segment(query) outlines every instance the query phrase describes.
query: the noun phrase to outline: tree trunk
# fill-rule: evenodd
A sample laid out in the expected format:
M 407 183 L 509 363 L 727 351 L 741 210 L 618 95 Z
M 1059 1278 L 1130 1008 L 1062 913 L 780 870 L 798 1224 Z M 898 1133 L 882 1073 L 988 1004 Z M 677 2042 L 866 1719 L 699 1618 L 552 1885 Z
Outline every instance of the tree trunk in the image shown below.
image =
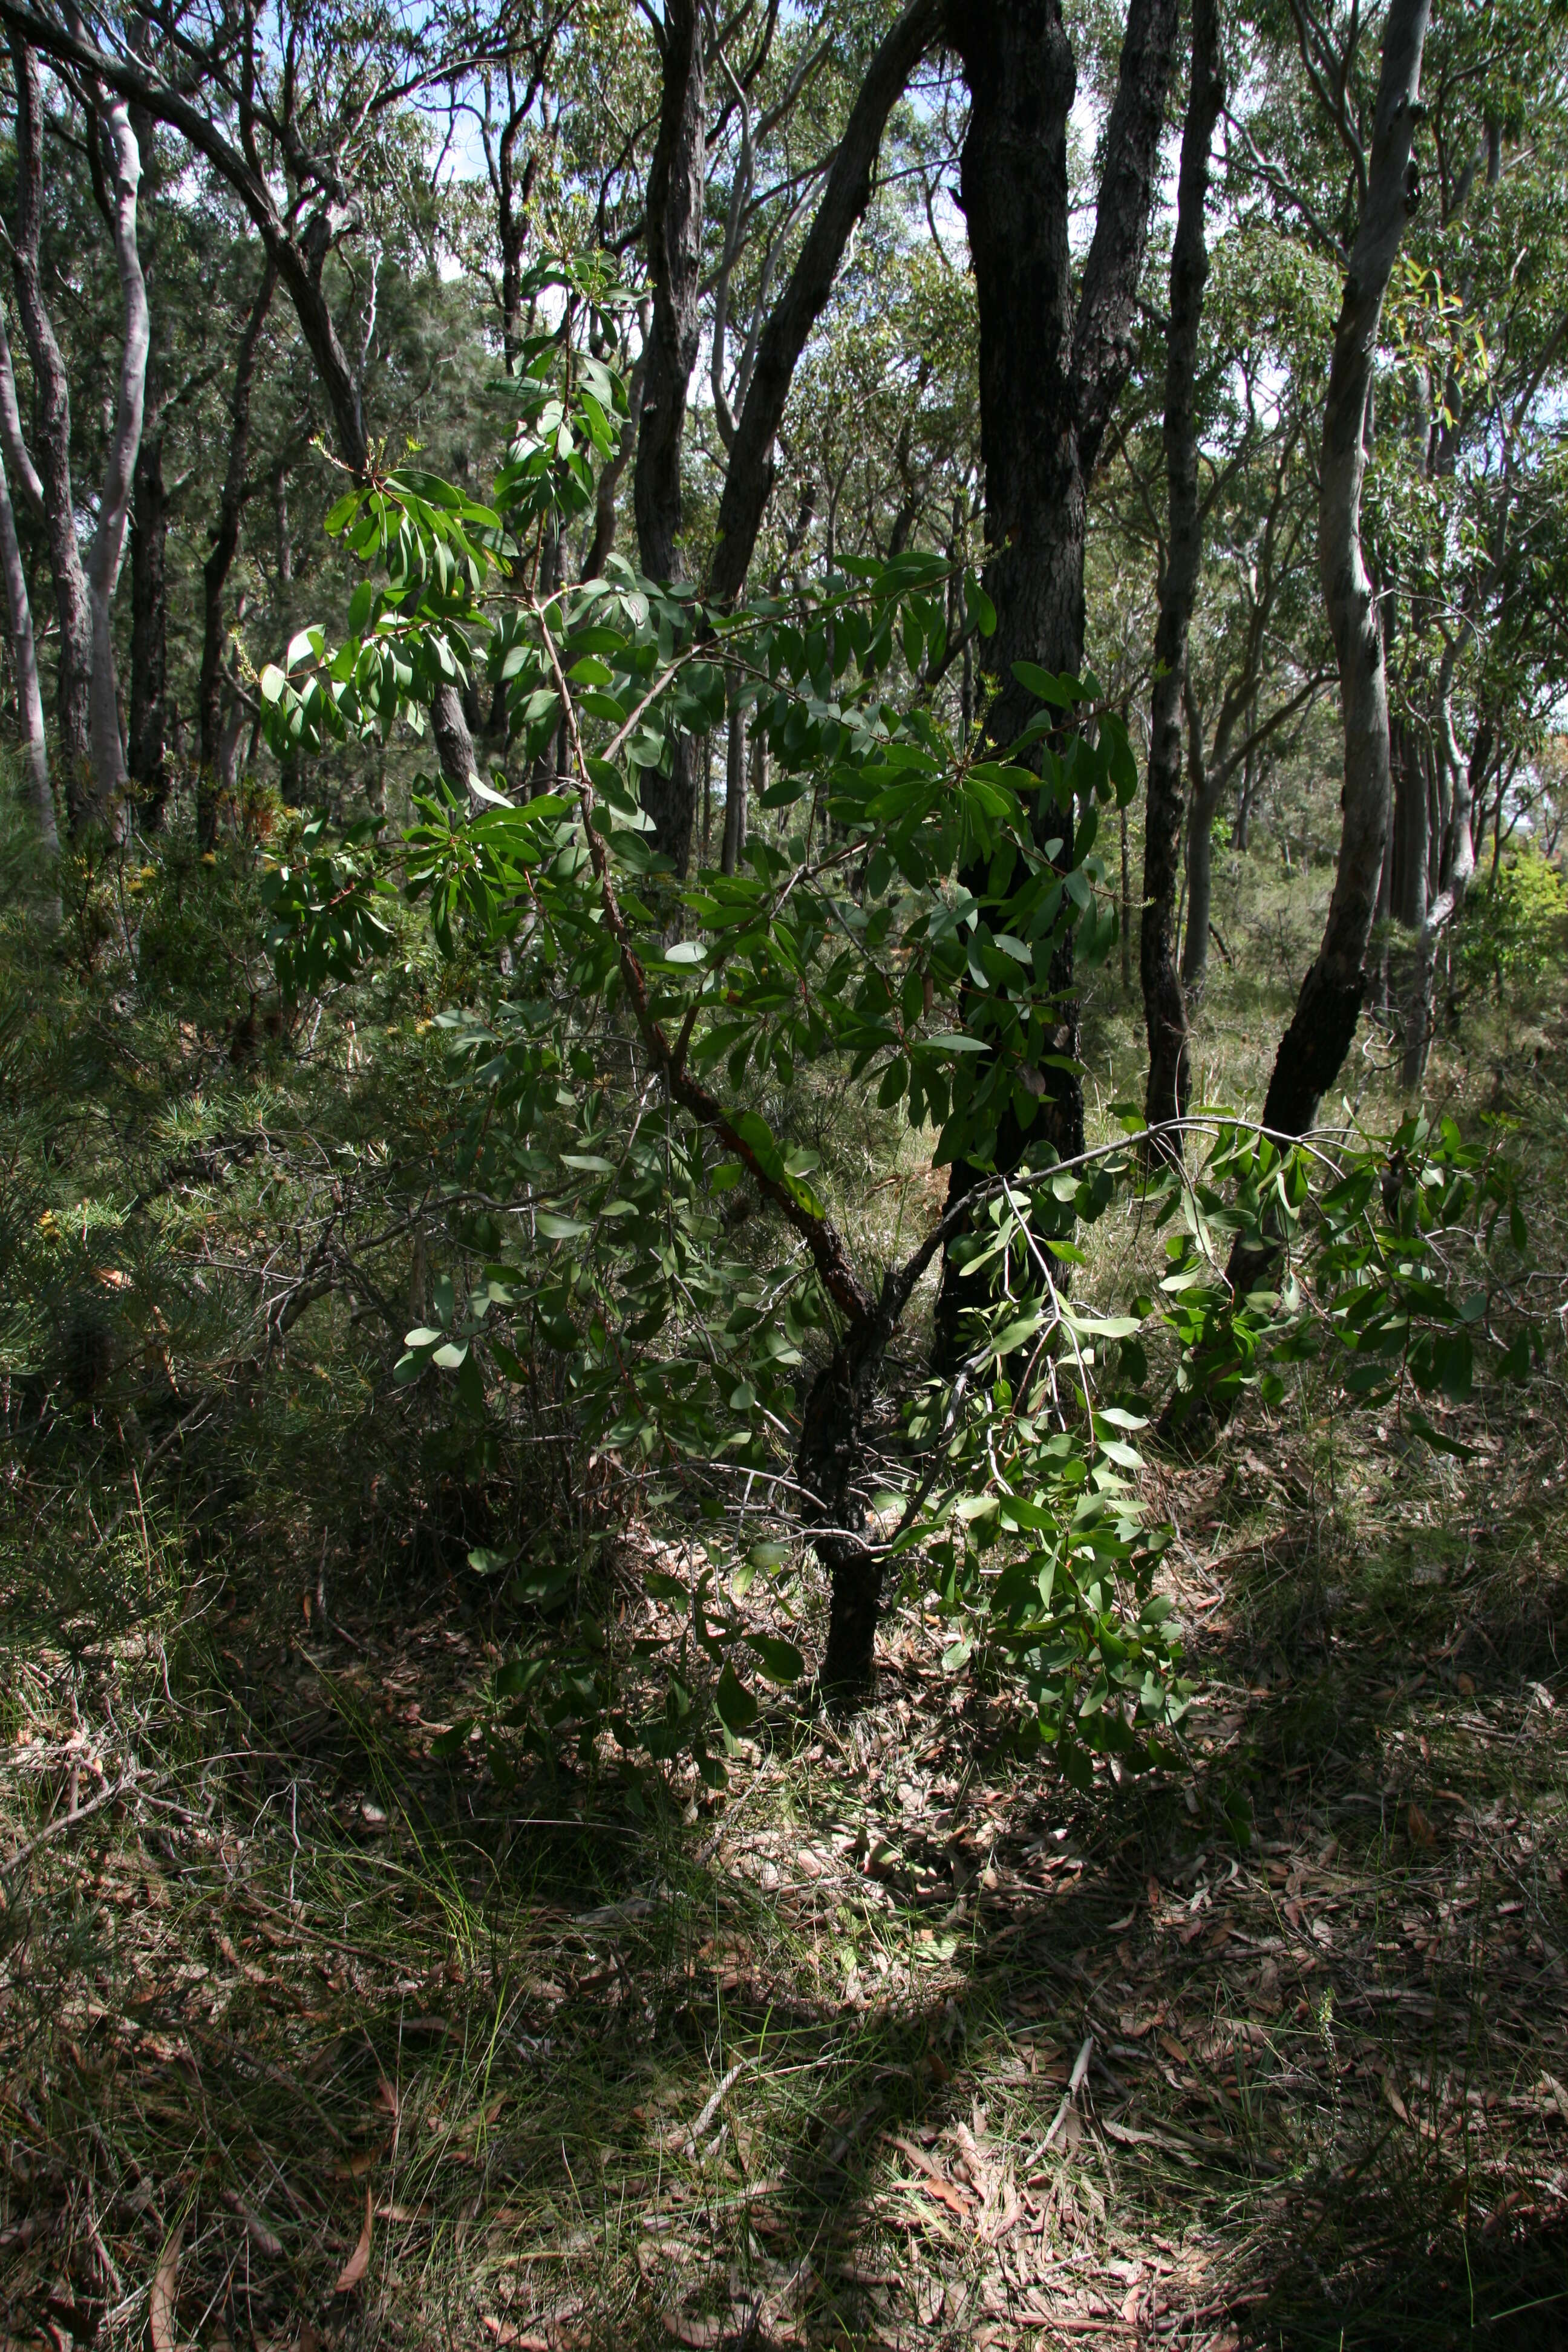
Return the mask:
M 249 440 L 251 394 L 262 335 L 277 281 L 276 265 L 268 258 L 238 346 L 230 400 L 228 449 L 213 545 L 204 563 L 204 635 L 198 689 L 197 835 L 201 848 L 209 850 L 216 842 L 220 765 L 222 674 L 225 636 L 223 609 L 225 591 L 238 543 Z
M 1196 1003 L 1205 976 L 1212 905 L 1212 829 L 1223 788 L 1231 768 L 1226 756 L 1237 705 L 1234 694 L 1227 697 L 1218 727 L 1213 763 L 1205 761 L 1203 710 L 1190 688 L 1184 698 L 1187 721 L 1189 786 L 1184 877 L 1185 926 L 1180 950 L 1180 972 L 1184 999 L 1189 1005 Z
M 164 440 L 162 424 L 143 436 L 136 464 L 131 540 L 132 617 L 128 767 L 136 787 L 141 824 L 148 831 L 159 830 L 163 821 L 171 782 L 167 754 L 167 599 L 166 558 L 167 510 L 163 468 Z
M 1429 0 L 1392 0 L 1386 21 L 1367 188 L 1335 332 L 1322 434 L 1319 542 L 1320 573 L 1340 675 L 1345 751 L 1341 854 L 1322 942 L 1300 991 L 1295 1015 L 1279 1047 L 1264 1109 L 1265 1125 L 1291 1137 L 1307 1133 L 1352 1040 L 1366 985 L 1363 962 L 1375 912 L 1389 821 L 1391 743 L 1383 638 L 1362 546 L 1360 521 L 1375 346 L 1383 300 L 1405 223 L 1419 193 L 1411 153 Z M 1232 1258 L 1232 1278 L 1245 1291 L 1260 1270 L 1238 1246 Z
M 115 409 L 100 499 L 98 520 L 85 565 L 91 618 L 92 656 L 89 710 L 95 814 L 117 834 L 122 832 L 128 778 L 121 724 L 111 609 L 122 558 L 143 419 L 150 318 L 137 241 L 137 204 L 141 170 L 140 152 L 124 100 L 99 93 L 114 162 L 113 235 L 124 312 L 124 331 Z
M 1390 722 L 1390 767 L 1393 799 L 1393 826 L 1391 841 L 1390 909 L 1394 920 L 1407 932 L 1418 932 L 1426 917 L 1427 896 L 1428 826 L 1428 781 L 1415 730 L 1406 719 Z
M 432 731 L 443 775 L 454 785 L 468 791 L 479 773 L 460 688 L 449 683 L 437 690 L 432 705 Z
M 661 109 L 647 190 L 648 268 L 652 288 L 652 310 L 635 468 L 634 497 L 641 567 L 648 578 L 663 583 L 683 578 L 681 472 L 688 388 L 699 345 L 703 187 L 705 168 L 702 23 L 697 0 L 668 0 L 664 12 Z
M 73 834 L 96 814 L 89 722 L 93 623 L 79 540 L 70 467 L 70 406 L 68 377 L 43 294 L 40 269 L 42 208 L 42 100 L 37 57 L 15 34 L 10 42 L 16 89 L 16 226 L 12 244 L 12 266 L 19 314 L 33 368 L 40 486 L 58 623 L 57 652 L 59 754 L 68 824 Z
M 42 701 L 29 593 L 4 464 L 0 462 L 0 570 L 4 571 L 9 637 L 26 767 L 27 793 L 40 842 L 50 859 L 58 857 L 59 839 L 49 776 Z
M 1434 1024 L 1437 953 L 1444 938 L 1459 922 L 1476 862 L 1471 826 L 1472 767 L 1461 755 L 1452 717 L 1452 686 L 1456 650 L 1451 644 L 1446 646 L 1437 686 L 1438 755 L 1444 772 L 1447 803 L 1440 845 L 1436 887 L 1418 935 L 1410 1002 L 1407 1013 L 1401 1077 L 1406 1091 L 1418 1091 L 1424 1081 Z
M 703 187 L 705 175 L 703 31 L 698 0 L 666 0 L 661 51 L 661 108 L 647 189 L 648 267 L 652 288 L 651 333 L 647 341 L 634 477 L 634 500 L 641 569 L 649 579 L 667 583 L 683 579 L 681 476 L 688 388 L 699 347 Z M 653 846 L 672 859 L 678 876 L 689 871 L 695 813 L 695 764 L 687 737 L 671 738 L 669 771 L 644 770 L 640 799 L 654 825 Z
M 1058 0 L 950 0 L 947 37 L 963 61 L 972 105 L 960 175 L 978 305 L 981 436 L 985 480 L 986 587 L 998 620 L 981 658 L 995 690 L 986 719 L 992 742 L 1014 741 L 1038 704 L 1013 674 L 1020 659 L 1075 676 L 1082 667 L 1085 626 L 1084 556 L 1089 488 L 1106 426 L 1131 365 L 1131 336 L 1178 19 L 1174 0 L 1131 0 L 1104 152 L 1095 225 L 1074 311 L 1067 131 L 1076 92 L 1076 65 Z M 1043 1072 L 1039 1108 L 1026 1133 L 1010 1105 L 1000 1118 L 992 1160 L 999 1169 L 1017 1166 L 1027 1140 L 1042 1136 L 1064 1158 L 1082 1150 L 1084 1103 L 1079 1080 L 1055 1066 Z M 959 1363 L 963 1286 L 951 1256 L 945 1263 L 935 1318 L 933 1361 L 949 1372 Z M 1070 933 L 1048 975 L 1061 1012 L 1051 1051 L 1076 1060 L 1079 1037 Z M 971 1191 L 984 1171 L 961 1160 L 950 1171 L 949 1206 Z M 979 897 L 986 888 L 984 870 L 962 877 Z
M 1225 96 L 1216 0 L 1194 0 L 1190 90 L 1182 142 L 1176 228 L 1172 256 L 1163 434 L 1167 477 L 1170 546 L 1160 591 L 1152 704 L 1140 961 L 1149 1050 L 1145 1115 L 1152 1129 L 1184 1117 L 1188 1101 L 1189 1063 L 1186 998 L 1175 962 L 1174 929 L 1184 795 L 1181 698 L 1202 552 L 1194 389 L 1208 262 L 1205 220 L 1212 138 Z M 1181 1154 L 1179 1129 L 1162 1149 Z
M 726 745 L 725 787 L 726 793 L 721 858 L 721 871 L 730 877 L 737 873 L 745 837 L 746 792 L 746 751 L 742 713 L 737 698 L 738 679 L 731 684 Z
M 171 784 L 167 740 L 167 499 L 163 478 L 165 382 L 156 278 L 156 200 L 158 187 L 155 126 L 144 108 L 129 110 L 143 170 L 139 224 L 143 236 L 142 274 L 151 319 L 143 420 L 132 485 L 130 532 L 132 618 L 130 700 L 127 728 L 127 765 L 136 793 L 140 824 L 149 833 L 163 828 Z
M 1185 930 L 1182 944 L 1181 978 L 1186 1002 L 1196 1003 L 1205 977 L 1212 914 L 1213 822 L 1217 812 L 1218 791 L 1205 780 L 1204 788 L 1194 791 L 1188 814 Z
M 627 387 L 627 413 L 614 457 L 601 469 L 596 488 L 595 532 L 584 562 L 582 577 L 585 580 L 602 577 L 616 540 L 617 499 L 624 474 L 637 444 L 640 423 L 647 347 L 652 315 L 647 304 L 642 305 L 643 352 L 632 370 Z
M 742 593 L 773 483 L 774 443 L 801 352 L 829 296 L 848 238 L 869 204 L 874 169 L 888 118 L 925 52 L 942 36 L 948 0 L 910 0 L 879 46 L 865 75 L 829 170 L 820 205 L 787 285 L 765 323 L 736 427 L 721 499 L 716 541 L 706 586 L 709 598 L 728 604 Z

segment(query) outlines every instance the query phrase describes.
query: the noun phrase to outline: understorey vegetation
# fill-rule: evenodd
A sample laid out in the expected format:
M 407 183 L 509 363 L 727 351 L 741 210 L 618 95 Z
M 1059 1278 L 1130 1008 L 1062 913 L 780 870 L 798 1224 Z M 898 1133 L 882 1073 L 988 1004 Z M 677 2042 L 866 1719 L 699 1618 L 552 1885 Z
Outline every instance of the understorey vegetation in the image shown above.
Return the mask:
M 0 856 L 0 2343 L 247 2347 L 1180 2343 L 1218 2351 L 1558 2341 L 1568 2189 L 1568 1843 L 1563 1797 L 1568 938 L 1560 830 L 1561 10 L 1131 4 L 647 7 L 92 16 L 2 0 L 0 532 L 9 652 Z

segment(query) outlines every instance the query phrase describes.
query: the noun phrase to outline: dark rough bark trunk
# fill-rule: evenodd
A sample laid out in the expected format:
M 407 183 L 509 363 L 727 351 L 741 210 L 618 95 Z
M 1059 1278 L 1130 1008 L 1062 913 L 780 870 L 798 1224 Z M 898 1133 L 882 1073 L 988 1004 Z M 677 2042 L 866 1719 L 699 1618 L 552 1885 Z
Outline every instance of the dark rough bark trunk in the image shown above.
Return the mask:
M 167 749 L 167 588 L 166 567 L 167 504 L 163 466 L 164 441 L 161 419 L 142 439 L 135 473 L 131 538 L 132 635 L 127 766 L 137 793 L 140 818 L 144 830 L 156 830 L 163 824 L 171 782 Z
M 705 171 L 703 39 L 701 16 L 695 0 L 667 0 L 664 15 L 660 118 L 647 191 L 648 260 L 653 294 L 634 475 L 634 500 L 641 569 L 651 579 L 667 583 L 684 579 L 681 478 L 688 389 L 699 346 L 703 186 Z M 681 736 L 672 740 L 669 772 L 644 771 L 641 803 L 654 824 L 653 845 L 684 876 L 689 868 L 695 814 L 695 765 L 689 740 Z
M 1196 1003 L 1205 975 L 1212 907 L 1213 824 L 1231 764 L 1226 755 L 1239 704 L 1234 690 L 1222 711 L 1212 765 L 1205 761 L 1204 713 L 1190 686 L 1184 697 L 1188 738 L 1188 803 L 1184 885 L 1186 896 L 1185 930 L 1181 943 L 1180 979 L 1188 1005 Z
M 529 211 L 537 168 L 537 156 L 530 152 L 520 182 L 515 170 L 516 144 L 536 90 L 531 85 L 523 107 L 512 110 L 500 142 L 497 187 L 499 232 L 502 263 L 501 300 L 504 362 L 509 373 L 521 348 L 523 326 L 521 291 L 523 257 L 526 249 Z
M 947 0 L 910 0 L 883 40 L 868 68 L 831 165 L 819 207 L 792 275 L 763 329 L 726 470 L 707 593 L 715 602 L 729 603 L 742 593 L 773 483 L 773 450 L 796 364 L 829 294 L 848 238 L 869 203 L 874 168 L 888 118 L 925 52 L 942 36 Z
M 986 586 L 998 619 L 981 657 L 995 690 L 986 723 L 993 742 L 1013 741 L 1038 705 L 1012 672 L 1024 658 L 1058 673 L 1081 670 L 1084 641 L 1084 554 L 1089 488 L 1102 437 L 1131 364 L 1131 334 L 1177 26 L 1175 0 L 1131 0 L 1105 148 L 1095 226 L 1074 312 L 1067 132 L 1076 90 L 1076 63 L 1058 0 L 951 0 L 946 36 L 963 62 L 972 104 L 960 177 L 977 296 L 982 449 L 985 473 Z M 1038 1111 L 1026 1132 L 1010 1107 L 1000 1120 L 993 1158 L 999 1168 L 1017 1166 L 1027 1142 L 1041 1137 L 1066 1158 L 1082 1150 L 1084 1104 L 1079 1081 L 1054 1067 L 1043 1073 Z M 958 1362 L 962 1285 L 949 1259 L 936 1310 L 934 1361 L 950 1371 Z M 1051 1050 L 1076 1059 L 1078 1031 L 1070 934 L 1049 974 L 1061 1013 Z M 982 1171 L 958 1160 L 950 1173 L 949 1204 L 973 1188 Z M 983 892 L 984 876 L 963 878 Z
M 41 90 L 36 53 L 13 33 L 10 44 L 16 89 L 16 223 L 11 259 L 18 310 L 34 371 L 37 446 L 58 619 L 57 660 L 60 773 L 69 827 L 73 833 L 94 814 L 89 716 L 93 626 L 87 580 L 78 537 L 70 465 L 70 404 L 68 377 L 43 294 L 40 271 L 43 121 Z
M 639 429 L 646 368 L 646 348 L 650 316 L 645 305 L 643 322 L 645 352 L 633 368 L 627 387 L 628 409 L 615 457 L 601 471 L 596 489 L 595 531 L 584 562 L 582 577 L 585 580 L 602 576 L 616 542 L 617 500 L 622 480 L 637 443 Z
M 277 282 L 276 266 L 268 258 L 238 346 L 230 398 L 228 448 L 213 545 L 204 563 L 204 635 L 198 683 L 197 832 L 201 847 L 211 848 L 216 839 L 221 760 L 222 662 L 225 639 L 223 611 L 226 586 L 238 544 L 249 441 L 251 396 L 263 332 Z
M 1161 585 L 1152 701 L 1140 967 L 1149 1046 L 1145 1115 L 1152 1129 L 1184 1117 L 1188 1101 L 1189 1059 L 1185 991 L 1176 967 L 1174 933 L 1184 794 L 1181 697 L 1202 552 L 1194 389 L 1208 262 L 1205 220 L 1212 138 L 1225 96 L 1216 0 L 1194 0 L 1191 79 L 1180 162 L 1177 223 L 1172 256 L 1163 433 L 1169 509 L 1169 551 Z M 1179 1132 L 1162 1148 L 1181 1153 Z
M 1321 468 L 1319 558 L 1323 593 L 1339 668 L 1345 745 L 1342 832 L 1338 869 L 1321 948 L 1303 982 L 1293 1019 L 1280 1042 L 1264 1108 L 1265 1125 L 1291 1137 L 1306 1134 L 1352 1044 L 1365 991 L 1364 959 L 1377 905 L 1389 822 L 1390 738 L 1384 641 L 1362 545 L 1360 522 L 1376 340 L 1382 304 L 1405 223 L 1419 193 L 1411 153 L 1430 0 L 1393 0 L 1386 20 L 1367 187 L 1336 327 L 1324 416 Z M 1232 1254 L 1229 1277 L 1241 1295 L 1254 1287 L 1272 1259 L 1238 1244 Z
M 860 1534 L 866 1517 L 866 1500 L 854 1490 L 860 1464 L 859 1423 L 866 1384 L 866 1351 L 852 1345 L 837 1349 L 809 1391 L 797 1454 L 797 1473 L 813 1497 L 819 1526 L 813 1544 L 830 1578 L 829 1629 L 818 1680 L 825 1696 L 837 1705 L 852 1704 L 868 1692 L 874 1678 L 875 1641 L 880 1601 L 883 1568 Z
M 722 873 L 731 877 L 737 872 L 745 836 L 746 760 L 742 714 L 736 699 L 738 681 L 731 686 L 726 745 L 726 796 L 721 861 Z
M 685 878 L 689 869 L 696 819 L 697 768 L 691 739 L 680 734 L 669 739 L 669 772 L 647 768 L 641 772 L 639 795 L 642 807 L 653 823 L 653 846 L 671 859 L 678 877 Z
M 699 346 L 704 150 L 704 84 L 701 17 L 696 0 L 667 0 L 663 39 L 661 109 L 647 191 L 648 263 L 653 296 L 634 478 L 634 497 L 641 567 L 647 576 L 661 583 L 683 578 L 681 470 L 688 389 Z

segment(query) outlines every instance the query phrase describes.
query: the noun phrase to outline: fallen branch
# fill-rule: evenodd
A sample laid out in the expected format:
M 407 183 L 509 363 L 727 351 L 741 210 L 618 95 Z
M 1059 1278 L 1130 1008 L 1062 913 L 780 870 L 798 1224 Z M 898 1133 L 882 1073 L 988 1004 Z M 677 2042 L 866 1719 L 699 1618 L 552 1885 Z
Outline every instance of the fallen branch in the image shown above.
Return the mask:
M 722 2102 L 744 2070 L 747 2063 L 743 2058 L 726 2073 L 700 2110 L 691 2126 L 683 2145 L 685 2154 L 690 2155 L 714 2119 Z
M 137 1785 L 140 1777 L 133 1765 L 113 1784 L 106 1788 L 86 1804 L 78 1807 L 52 1822 L 34 1838 L 16 1850 L 0 1866 L 0 1877 L 8 1877 L 46 1843 L 93 1815 Z

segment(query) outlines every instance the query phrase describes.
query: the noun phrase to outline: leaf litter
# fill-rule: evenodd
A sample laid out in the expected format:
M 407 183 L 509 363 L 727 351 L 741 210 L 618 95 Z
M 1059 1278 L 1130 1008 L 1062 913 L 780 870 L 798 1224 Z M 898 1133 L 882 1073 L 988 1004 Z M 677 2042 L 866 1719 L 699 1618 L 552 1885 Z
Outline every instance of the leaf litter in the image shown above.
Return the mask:
M 561 2352 L 606 2342 L 718 2344 L 1335 2343 L 1347 2309 L 1369 2313 L 1367 2344 L 1457 2344 L 1458 2324 L 1558 2294 L 1568 2197 L 1568 1943 L 1562 1521 L 1489 1484 L 1484 1519 L 1454 1473 L 1445 1526 L 1413 1538 L 1445 1554 L 1442 1579 L 1417 1581 L 1386 1458 L 1359 1516 L 1313 1498 L 1312 1465 L 1279 1443 L 1279 1476 L 1253 1457 L 1158 1472 L 1184 1538 L 1172 1594 L 1188 1618 L 1202 1694 L 1187 1727 L 1190 1780 L 1072 1794 L 1047 1771 L 1009 1763 L 984 1687 L 942 1670 L 942 1633 L 912 1610 L 892 1622 L 878 1703 L 849 1727 L 775 1711 L 741 1746 L 725 1801 L 677 1782 L 664 1814 L 638 1822 L 570 1778 L 508 1791 L 428 1752 L 484 1664 L 479 1637 L 437 1598 L 394 1633 L 342 1598 L 307 1668 L 333 1703 L 300 1709 L 299 1639 L 279 1666 L 220 1627 L 205 1748 L 39 1850 L 6 1896 L 0 2053 L 7 2154 L 0 2216 L 12 2336 L 90 2320 L 100 2343 L 359 2346 L 405 2336 Z M 77 1737 L 112 1787 L 128 1700 L 150 1709 L 148 1662 L 102 1654 L 74 1679 L 27 1683 L 5 1790 L 8 1850 L 26 1842 L 27 1792 L 69 1772 Z M 1235 1542 L 1262 1478 L 1272 1481 L 1264 1538 Z M 364 2197 L 359 2241 L 343 2261 L 343 2181 Z

